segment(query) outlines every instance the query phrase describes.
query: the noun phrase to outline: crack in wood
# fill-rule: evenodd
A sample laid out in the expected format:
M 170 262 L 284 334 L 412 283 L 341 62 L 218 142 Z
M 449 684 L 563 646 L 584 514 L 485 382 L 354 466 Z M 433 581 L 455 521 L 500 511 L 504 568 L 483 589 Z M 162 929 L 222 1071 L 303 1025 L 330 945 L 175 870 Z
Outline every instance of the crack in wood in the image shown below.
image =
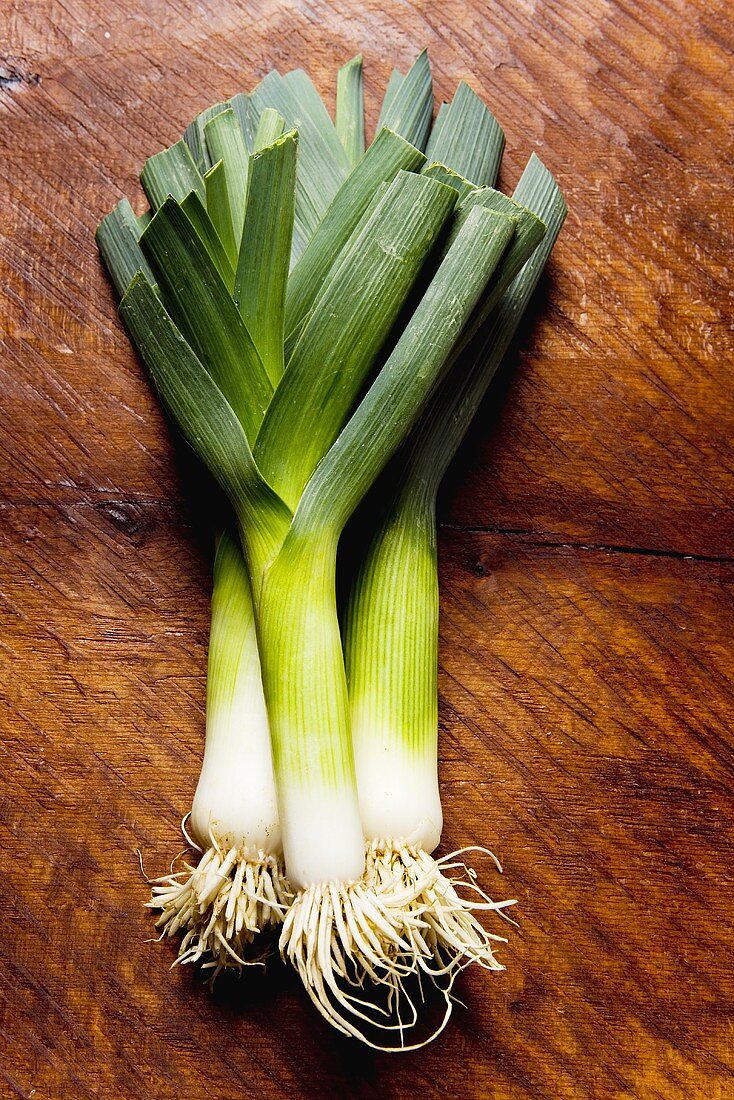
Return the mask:
M 641 556 L 656 558 L 665 558 L 683 561 L 729 565 L 734 563 L 734 556 L 726 555 L 708 555 L 675 549 L 625 545 L 579 540 L 559 540 L 551 536 L 546 537 L 544 533 L 524 528 L 509 528 L 487 525 L 465 525 L 450 523 L 441 523 L 440 528 L 463 534 L 475 534 L 517 538 L 525 545 L 535 548 L 543 548 L 563 550 L 575 550 L 613 554 Z M 481 573 L 486 571 L 482 566 Z
M 41 82 L 40 73 L 28 71 L 26 66 L 27 64 L 25 58 L 6 56 L 0 58 L 0 90 L 20 85 L 34 86 Z

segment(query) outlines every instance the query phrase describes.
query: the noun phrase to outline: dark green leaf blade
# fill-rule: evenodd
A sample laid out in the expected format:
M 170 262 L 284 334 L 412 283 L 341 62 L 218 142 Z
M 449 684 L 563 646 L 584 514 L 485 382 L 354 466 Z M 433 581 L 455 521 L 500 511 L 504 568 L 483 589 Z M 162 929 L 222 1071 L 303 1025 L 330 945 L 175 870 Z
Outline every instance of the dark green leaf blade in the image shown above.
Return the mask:
M 475 185 L 471 183 L 455 171 L 443 164 L 435 162 L 429 162 L 422 170 L 422 174 L 438 180 L 443 183 L 456 189 L 459 194 L 460 200 L 475 190 Z
M 197 192 L 190 192 L 180 204 L 181 208 L 190 220 L 200 238 L 206 247 L 213 262 L 231 293 L 234 291 L 235 273 L 228 255 L 204 204 L 201 200 Z
M 474 335 L 456 366 L 452 368 L 443 385 L 432 400 L 412 442 L 406 481 L 422 484 L 435 492 L 479 407 L 502 360 L 517 330 L 566 217 L 567 207 L 556 180 L 533 153 L 514 193 L 513 200 L 533 214 L 546 227 L 544 236 L 502 297 L 487 321 Z M 463 364 L 470 364 L 468 372 Z
M 235 237 L 224 165 L 222 161 L 218 161 L 214 166 L 207 171 L 204 177 L 206 193 L 206 204 L 207 210 L 216 232 L 224 248 L 233 271 L 238 263 L 239 242 Z
M 385 124 L 385 117 L 404 79 L 404 75 L 399 70 L 394 69 L 391 74 L 384 94 L 380 113 L 377 124 L 376 130 L 377 134 Z
M 187 144 L 197 168 L 202 176 L 212 167 L 214 162 L 210 158 L 206 143 L 204 132 L 204 126 L 209 120 L 226 109 L 231 104 L 220 102 L 208 107 L 198 115 L 186 128 L 183 139 Z
M 416 171 L 424 162 L 423 154 L 398 135 L 386 129 L 381 131 L 354 171 L 345 180 L 290 275 L 287 292 L 286 329 L 289 334 L 298 327 L 312 307 L 327 272 L 362 216 L 379 184 L 391 181 L 401 169 Z
M 277 385 L 284 368 L 284 328 L 286 288 L 289 267 L 294 214 L 297 149 L 297 132 L 291 131 L 252 156 L 243 234 L 235 283 L 234 298 L 273 386 Z
M 289 512 L 264 481 L 254 461 L 247 438 L 235 413 L 212 378 L 179 332 L 145 278 L 138 274 L 133 280 L 120 305 L 120 314 L 131 337 L 152 378 L 164 405 L 184 437 L 220 485 L 234 507 L 247 541 L 259 560 L 268 556 L 268 547 L 279 544 L 290 519 Z
M 283 133 L 285 129 L 285 121 L 282 115 L 273 108 L 266 108 L 261 114 L 258 122 L 253 145 L 253 152 L 257 152 L 273 144 Z
M 328 150 L 332 164 L 343 177 L 350 171 L 351 165 L 337 133 L 335 126 L 317 90 L 304 70 L 298 69 L 285 74 L 283 80 L 301 116 L 302 124 L 307 118 L 314 130 L 319 132 L 324 147 Z
M 170 195 L 179 202 L 191 191 L 196 190 L 205 200 L 205 189 L 204 182 L 193 160 L 187 144 L 182 140 L 172 146 L 151 157 L 146 161 L 140 177 L 141 183 L 152 208 L 156 210 Z
M 234 240 L 238 248 L 241 240 L 248 180 L 249 162 L 249 155 L 239 123 L 232 108 L 229 108 L 210 119 L 204 126 L 204 132 L 210 156 L 214 164 L 222 162 Z
M 294 83 L 272 70 L 250 94 L 250 102 L 257 119 L 265 108 L 275 108 L 284 118 L 289 129 L 297 129 L 299 133 L 299 153 L 297 171 L 296 215 L 294 228 L 293 259 L 297 259 L 313 234 L 341 184 L 348 174 L 350 166 L 332 123 L 321 102 L 312 111 L 308 101 L 299 101 Z
M 433 158 L 432 150 L 441 133 L 443 127 L 446 121 L 450 104 L 444 100 L 440 105 L 428 139 L 425 152 L 429 164 Z
M 238 93 L 229 100 L 229 105 L 234 112 L 240 125 L 247 150 L 251 154 L 255 148 L 255 139 L 257 124 L 254 110 L 250 103 L 249 96 L 244 93 Z
M 423 50 L 418 57 L 391 97 L 388 106 L 381 115 L 379 125 L 393 130 L 421 150 L 425 149 L 431 123 L 433 107 L 432 81 L 427 51 Z
M 516 230 L 512 241 L 494 274 L 464 336 L 464 341 L 459 350 L 487 320 L 512 281 L 542 241 L 546 233 L 546 226 L 534 212 L 517 201 L 490 187 L 475 190 L 460 202 L 452 227 L 452 237 L 456 234 L 475 208 L 479 207 L 504 214 L 514 219 Z
M 336 253 L 319 287 L 313 304 L 308 312 L 304 314 L 298 325 L 287 334 L 285 342 L 285 362 L 289 362 L 294 349 L 321 297 L 326 293 L 335 274 L 352 249 L 356 247 L 360 239 L 362 231 L 389 188 L 389 182 L 381 182 L 374 192 L 367 207 L 364 211 L 354 229 L 342 247 Z
M 495 118 L 483 102 L 466 82 L 461 81 L 450 104 L 442 107 L 427 146 L 426 153 L 427 159 L 445 164 L 476 186 L 494 185 L 499 169 L 505 142 L 504 132 Z
M 293 536 L 310 527 L 328 527 L 338 532 L 405 438 L 427 404 L 431 393 L 447 368 L 454 347 L 514 233 L 513 218 L 477 207 L 463 224 L 399 340 L 364 398 L 307 485 L 294 519 Z
M 141 246 L 157 277 L 164 303 L 175 322 L 234 410 L 250 440 L 255 440 L 263 416 L 272 395 L 272 386 L 249 333 L 222 278 L 192 224 L 176 202 L 169 199 L 159 210 L 141 237 Z
M 141 272 L 154 287 L 155 277 L 138 244 L 140 233 L 138 221 L 127 198 L 123 198 L 113 210 L 101 220 L 96 232 L 96 240 L 102 257 L 118 296 L 122 297 L 136 273 Z

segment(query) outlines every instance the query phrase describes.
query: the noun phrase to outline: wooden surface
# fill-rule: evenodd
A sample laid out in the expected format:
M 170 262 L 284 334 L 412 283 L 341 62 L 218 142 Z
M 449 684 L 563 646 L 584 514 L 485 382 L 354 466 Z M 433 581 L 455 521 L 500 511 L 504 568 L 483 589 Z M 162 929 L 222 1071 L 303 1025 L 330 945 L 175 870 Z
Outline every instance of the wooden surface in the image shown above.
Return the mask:
M 0 426 L 2 741 L 0 860 L 2 1035 L 0 1095 L 40 1099 L 297 1097 L 722 1098 L 732 1097 L 732 917 L 733 535 L 731 320 L 731 36 L 724 3 L 615 0 L 505 0 L 498 4 L 300 0 L 292 4 L 167 0 L 5 0 L 0 8 L 0 309 L 3 345 Z M 392 64 L 405 66 L 424 43 L 431 48 L 438 94 L 448 95 L 463 76 L 483 92 L 508 132 L 503 184 L 512 185 L 532 148 L 556 171 L 572 210 L 531 325 L 458 462 L 446 497 L 442 537 L 441 764 L 446 813 L 445 846 L 485 842 L 503 859 L 504 881 L 482 868 L 494 892 L 519 897 L 522 930 L 503 951 L 506 974 L 467 973 L 449 1032 L 422 1055 L 375 1056 L 323 1027 L 287 971 L 223 985 L 211 997 L 191 970 L 169 971 L 171 948 L 144 943 L 151 930 L 135 848 L 158 873 L 180 847 L 179 820 L 190 804 L 201 752 L 209 574 L 206 538 L 187 503 L 184 466 L 121 330 L 91 235 L 99 217 L 134 186 L 143 158 L 175 138 L 199 108 L 250 85 L 269 68 L 305 65 L 329 97 L 335 67 L 362 49 L 371 114 Z

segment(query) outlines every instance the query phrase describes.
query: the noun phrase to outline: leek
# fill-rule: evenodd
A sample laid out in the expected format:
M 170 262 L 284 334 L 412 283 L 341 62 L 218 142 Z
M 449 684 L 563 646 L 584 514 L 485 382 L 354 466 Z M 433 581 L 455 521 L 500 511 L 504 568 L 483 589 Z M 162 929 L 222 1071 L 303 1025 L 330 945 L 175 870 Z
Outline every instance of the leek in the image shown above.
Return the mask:
M 281 950 L 295 964 L 314 1003 L 333 1024 L 348 1034 L 362 1034 L 351 1018 L 357 1003 L 339 985 L 345 953 L 354 960 L 358 971 L 398 984 L 407 968 L 394 959 L 411 949 L 401 932 L 405 919 L 402 884 L 370 889 L 364 880 L 365 856 L 348 722 L 348 702 L 335 595 L 336 552 L 339 535 L 347 519 L 412 426 L 513 235 L 514 221 L 503 214 L 475 207 L 464 222 L 404 332 L 357 411 L 308 482 L 291 522 L 287 506 L 263 480 L 241 427 L 224 396 L 170 321 L 147 281 L 138 275 L 122 300 L 121 313 L 171 415 L 229 496 L 238 517 L 253 588 L 287 875 L 297 895 L 288 912 L 281 937 Z M 366 323 L 361 304 L 375 292 L 368 283 L 349 302 L 350 311 Z M 434 189 L 434 203 L 444 202 L 444 185 L 425 179 L 421 187 Z M 300 439 L 282 438 L 281 444 L 294 458 L 303 445 Z M 320 369 L 331 376 L 339 365 L 329 359 Z
M 262 954 L 249 951 L 252 942 L 265 928 L 280 924 L 292 896 L 283 869 L 278 807 L 249 578 L 237 536 L 226 530 L 219 537 L 215 555 L 207 679 L 205 753 L 190 816 L 190 825 L 202 856 L 196 865 L 189 863 L 154 882 L 149 907 L 162 911 L 156 924 L 168 938 L 183 932 L 176 961 L 180 964 L 200 962 L 212 971 L 212 981 L 225 967 L 238 969 L 261 962 Z
M 165 937 L 182 933 L 177 963 L 198 962 L 212 970 L 212 979 L 224 968 L 239 968 L 254 962 L 248 947 L 262 929 L 280 922 L 291 896 L 284 876 L 276 794 L 249 579 L 237 538 L 226 531 L 219 538 L 215 557 L 207 688 L 205 757 L 191 812 L 192 843 L 201 851 L 201 859 L 154 881 L 150 906 L 161 911 L 157 924 Z M 145 218 L 141 227 L 125 199 L 102 222 L 97 233 L 99 247 L 117 292 L 122 296 L 133 284 L 136 273 L 154 287 L 154 277 L 140 246 L 140 232 L 153 222 Z M 218 272 L 233 291 L 235 276 L 197 191 L 192 191 L 179 203 L 205 245 Z M 235 406 L 238 402 L 239 379 L 236 369 L 230 383 L 226 372 L 216 375 Z M 287 265 L 288 240 L 281 242 Z M 222 362 L 215 358 L 212 367 L 222 369 Z M 249 420 L 249 407 L 244 404 L 245 418 Z M 259 423 L 250 426 L 254 436 Z M 171 190 L 163 179 L 162 190 Z
M 120 315 L 171 418 L 228 499 L 233 521 L 218 538 L 214 569 L 204 760 L 190 821 L 202 858 L 155 882 L 151 901 L 164 937 L 182 932 L 179 961 L 200 961 L 214 972 L 252 962 L 251 942 L 266 928 L 280 925 L 280 945 L 319 1011 L 340 1031 L 366 1040 L 372 1026 L 404 1033 L 405 980 L 422 972 L 443 986 L 449 1008 L 453 976 L 470 961 L 498 970 L 493 935 L 476 921 L 476 909 L 504 910 L 479 891 L 477 903 L 461 891 L 452 857 L 433 859 L 442 824 L 436 770 L 436 667 L 437 609 L 435 498 L 439 481 L 506 348 L 562 221 L 559 194 L 535 159 L 511 200 L 493 188 L 505 142 L 500 125 L 475 93 L 463 82 L 429 133 L 433 106 L 430 68 L 425 50 L 406 74 L 392 73 L 375 139 L 365 151 L 362 58 L 353 59 L 338 73 L 335 123 L 305 73 L 268 74 L 255 89 L 200 113 L 179 143 L 148 161 L 142 175 L 152 212 L 138 219 L 124 201 L 101 224 L 97 240 L 120 298 Z M 366 508 L 375 529 L 352 585 L 342 637 L 336 591 L 337 556 L 343 528 L 377 482 L 383 504 Z M 387 1011 L 366 997 L 367 980 L 387 993 Z
M 468 371 L 461 362 L 451 373 L 401 455 L 396 487 L 381 500 L 375 531 L 354 578 L 345 622 L 345 655 L 350 699 L 351 725 L 362 819 L 366 836 L 372 839 L 371 864 L 376 879 L 396 874 L 406 886 L 410 909 L 422 916 L 424 926 L 416 933 L 407 922 L 402 934 L 414 941 L 414 955 L 427 970 L 454 970 L 471 961 L 500 970 L 492 945 L 501 938 L 486 931 L 475 917 L 475 911 L 503 909 L 509 902 L 494 904 L 478 886 L 455 852 L 437 861 L 430 858 L 441 836 L 442 816 L 437 773 L 437 711 L 438 587 L 436 535 L 436 496 L 441 480 L 482 400 L 521 319 L 565 218 L 566 207 L 556 183 L 534 155 L 516 188 L 514 199 L 544 222 L 547 230 L 483 327 L 479 327 L 467 350 Z M 513 266 L 509 255 L 504 259 L 511 273 Z

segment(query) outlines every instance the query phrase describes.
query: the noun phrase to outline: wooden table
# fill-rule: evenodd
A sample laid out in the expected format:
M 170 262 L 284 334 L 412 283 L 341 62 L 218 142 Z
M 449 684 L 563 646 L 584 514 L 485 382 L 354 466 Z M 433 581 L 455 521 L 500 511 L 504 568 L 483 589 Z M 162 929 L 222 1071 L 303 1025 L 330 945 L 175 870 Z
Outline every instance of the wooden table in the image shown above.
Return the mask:
M 2 1096 L 40 1099 L 287 1097 L 732 1098 L 732 633 L 733 534 L 731 320 L 731 70 L 724 3 L 618 0 L 411 4 L 309 0 L 289 4 L 171 0 L 3 0 L 0 68 L 2 372 L 2 800 L 0 806 L 3 1031 Z M 520 353 L 509 362 L 456 466 L 445 500 L 442 532 L 441 765 L 446 814 L 445 845 L 484 842 L 503 859 L 505 880 L 482 868 L 494 891 L 519 897 L 522 929 L 503 951 L 506 974 L 467 973 L 449 1031 L 422 1055 L 377 1056 L 327 1030 L 284 968 L 207 993 L 197 972 L 170 968 L 172 948 L 145 943 L 152 930 L 136 851 L 159 873 L 181 845 L 179 822 L 191 799 L 201 754 L 209 582 L 208 540 L 187 500 L 184 465 L 121 329 L 91 234 L 121 193 L 133 197 L 143 158 L 174 139 L 199 108 L 253 84 L 268 68 L 305 65 L 331 102 L 335 68 L 362 49 L 371 117 L 391 66 L 406 66 L 424 43 L 430 46 L 438 96 L 468 76 L 496 111 L 508 134 L 502 183 L 511 187 L 533 148 L 559 177 L 571 211 Z

